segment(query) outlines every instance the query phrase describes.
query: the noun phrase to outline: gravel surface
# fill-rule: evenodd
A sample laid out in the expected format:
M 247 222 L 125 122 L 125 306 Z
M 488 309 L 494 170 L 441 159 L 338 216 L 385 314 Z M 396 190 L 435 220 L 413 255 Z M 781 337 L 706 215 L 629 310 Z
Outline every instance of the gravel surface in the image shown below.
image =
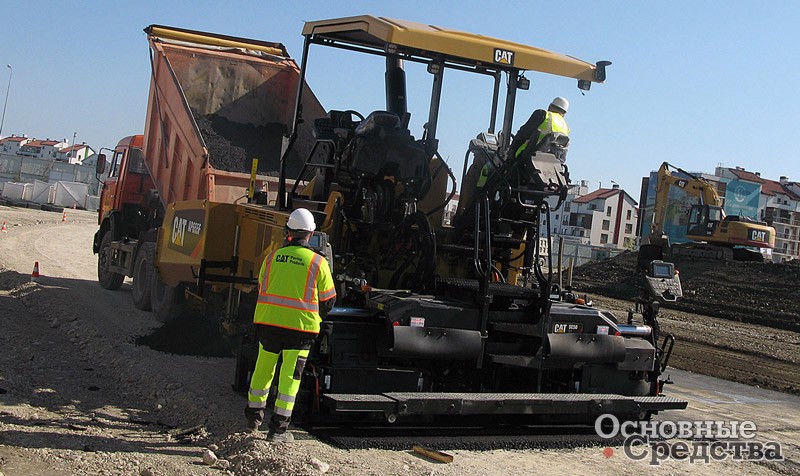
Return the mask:
M 0 221 L 7 221 L 8 232 L 0 234 L 0 347 L 0 473 L 6 476 L 67 474 L 116 475 L 305 474 L 360 475 L 519 475 L 536 473 L 639 475 L 652 469 L 645 462 L 611 455 L 620 448 L 573 444 L 560 447 L 529 445 L 481 450 L 445 443 L 437 445 L 455 456 L 451 464 L 438 463 L 410 451 L 414 442 L 425 441 L 425 435 L 405 435 L 404 443 L 390 450 L 370 448 L 368 441 L 354 449 L 341 449 L 294 427 L 296 442 L 291 445 L 267 443 L 263 433 L 243 434 L 243 398 L 230 390 L 235 360 L 229 357 L 178 355 L 137 344 L 137 339 L 156 333 L 160 326 L 151 314 L 134 309 L 129 279 L 117 293 L 104 290 L 96 284 L 96 258 L 91 252 L 92 237 L 97 227 L 95 213 L 67 210 L 67 221 L 61 224 L 61 214 L 0 206 Z M 730 462 L 696 465 L 667 460 L 660 469 L 667 474 L 773 474 L 782 467 Z M 37 284 L 29 281 L 34 261 L 39 262 L 41 276 Z M 687 321 L 702 322 L 706 318 L 695 316 Z M 771 348 L 755 350 L 771 356 Z M 486 437 L 502 441 L 503 434 Z M 725 330 L 734 336 L 739 328 Z M 669 317 L 679 324 L 682 316 Z M 776 333 L 778 341 L 787 335 Z

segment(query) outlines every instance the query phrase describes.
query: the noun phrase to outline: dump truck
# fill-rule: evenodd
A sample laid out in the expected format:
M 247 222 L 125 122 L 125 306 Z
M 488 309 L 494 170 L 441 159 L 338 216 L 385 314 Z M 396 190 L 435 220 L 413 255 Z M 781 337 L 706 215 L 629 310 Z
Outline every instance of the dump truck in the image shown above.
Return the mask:
M 675 269 L 659 264 L 651 266 L 649 293 L 625 319 L 585 304 L 557 286 L 548 267 L 541 263 L 539 225 L 551 219 L 550 196 L 560 205 L 566 197 L 570 176 L 557 140 L 514 158 L 508 154 L 517 93 L 531 87 L 526 74 L 548 74 L 573 79 L 583 91 L 605 80 L 608 62 L 589 63 L 570 56 L 496 38 L 402 20 L 366 15 L 307 22 L 302 30 L 304 44 L 274 190 L 230 202 L 185 197 L 165 198 L 162 225 L 148 232 L 154 263 L 152 305 L 168 300 L 170 310 L 219 316 L 223 330 L 237 336 L 234 389 L 247 390 L 259 347 L 252 327 L 260 266 L 267 254 L 283 245 L 286 221 L 293 210 L 306 207 L 315 217 L 318 230 L 309 244 L 330 262 L 337 289 L 337 304 L 323 321 L 304 373 L 294 417 L 313 422 L 409 423 L 590 422 L 605 412 L 629 419 L 645 419 L 662 410 L 686 408 L 686 402 L 663 394 L 663 374 L 675 339 L 659 334 L 656 303 L 680 295 Z M 439 111 L 448 71 L 482 75 L 490 86 L 480 95 L 490 107 L 486 125 L 465 148 L 474 168 L 491 163 L 485 182 L 470 184 L 471 195 L 451 224 L 444 225 L 443 212 L 458 191 L 458 179 L 442 158 L 437 133 L 440 121 L 459 122 Z M 384 59 L 386 67 L 374 73 L 359 69 L 359 81 L 382 81 L 386 95 L 371 111 L 329 110 L 320 114 L 305 78 L 316 64 L 311 53 L 330 48 Z M 411 131 L 405 63 L 420 63 L 432 87 L 421 131 Z M 119 262 L 113 249 L 97 260 L 99 269 Z M 144 144 L 144 163 L 155 163 L 147 154 L 158 152 Z
M 245 199 L 250 188 L 263 204 L 275 199 L 283 138 L 291 123 L 300 70 L 282 44 L 156 25 L 145 28 L 150 46 L 152 72 L 144 134 L 122 138 L 112 152 L 108 166 L 105 152 L 97 163 L 98 176 L 103 175 L 97 232 L 94 237 L 93 250 L 98 256 L 98 282 L 105 289 L 118 290 L 126 277 L 132 277 L 132 296 L 137 309 L 153 310 L 160 320 L 165 321 L 186 313 L 185 291 L 176 280 L 163 281 L 155 265 L 158 240 L 167 207 L 175 203 L 193 203 L 206 204 L 224 213 L 226 206 Z M 198 223 L 188 216 L 185 221 L 167 222 L 166 233 L 176 247 L 194 245 L 189 238 Z M 210 240 L 202 250 L 192 250 L 212 258 L 229 254 L 231 247 L 221 250 L 224 240 Z M 325 113 L 312 93 L 303 103 L 311 118 Z M 312 142 L 310 136 L 300 138 L 295 154 L 307 154 Z M 178 275 L 191 281 L 191 268 L 180 263 L 164 263 L 185 272 Z
M 747 217 L 739 216 L 728 216 L 723 207 L 723 201 L 712 183 L 695 174 L 686 171 L 667 162 L 663 162 L 658 169 L 653 217 L 649 235 L 643 238 L 640 248 L 640 254 L 644 267 L 649 260 L 658 259 L 664 256 L 684 256 L 703 259 L 749 261 L 763 261 L 763 256 L 757 249 L 773 249 L 775 244 L 775 229 L 767 224 Z M 689 241 L 685 243 L 671 243 L 665 232 L 666 225 L 670 215 L 678 216 L 685 215 L 688 219 L 686 223 L 686 237 Z M 673 193 L 694 201 L 684 211 L 677 200 L 672 200 Z

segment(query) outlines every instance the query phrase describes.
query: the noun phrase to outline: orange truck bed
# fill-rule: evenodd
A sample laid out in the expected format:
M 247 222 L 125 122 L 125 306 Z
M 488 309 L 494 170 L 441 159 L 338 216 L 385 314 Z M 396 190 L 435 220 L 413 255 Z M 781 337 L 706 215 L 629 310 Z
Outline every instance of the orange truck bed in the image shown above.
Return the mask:
M 277 183 L 283 136 L 290 127 L 299 79 L 299 70 L 281 43 L 270 43 L 153 25 L 145 29 L 151 48 L 152 74 L 144 136 L 144 159 L 165 205 L 179 201 L 203 199 L 230 204 L 243 197 L 249 184 L 252 158 L 259 159 L 256 189 L 264 189 L 267 182 Z M 325 114 L 314 94 L 304 94 L 304 112 L 308 122 Z M 304 160 L 314 142 L 309 131 L 302 128 L 298 132 L 299 153 Z M 268 185 L 270 199 L 274 200 L 277 187 Z M 291 157 L 289 163 L 302 164 L 298 157 Z

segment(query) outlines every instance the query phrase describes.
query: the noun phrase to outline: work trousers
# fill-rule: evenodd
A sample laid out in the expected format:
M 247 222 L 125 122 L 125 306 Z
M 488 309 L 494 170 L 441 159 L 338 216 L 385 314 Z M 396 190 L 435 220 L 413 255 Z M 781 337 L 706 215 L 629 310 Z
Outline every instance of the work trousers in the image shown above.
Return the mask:
M 259 351 L 248 394 L 248 405 L 246 412 L 248 418 L 263 421 L 270 389 L 280 360 L 277 393 L 269 426 L 270 433 L 280 434 L 287 430 L 300 386 L 302 375 L 310 350 L 310 342 L 298 342 L 294 339 L 271 339 L 266 335 L 259 344 Z M 288 346 L 300 348 L 286 348 Z

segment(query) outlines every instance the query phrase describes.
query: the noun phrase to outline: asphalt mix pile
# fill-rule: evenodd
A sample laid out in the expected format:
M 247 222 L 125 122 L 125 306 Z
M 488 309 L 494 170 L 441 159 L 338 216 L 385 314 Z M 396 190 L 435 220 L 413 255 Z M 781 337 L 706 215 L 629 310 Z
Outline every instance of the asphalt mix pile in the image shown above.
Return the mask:
M 691 313 L 793 331 L 800 332 L 800 266 L 792 264 L 711 261 L 713 260 L 672 259 L 679 273 L 685 296 L 676 303 L 669 303 L 667 307 Z M 642 295 L 644 287 L 643 279 L 636 271 L 636 252 L 625 252 L 614 258 L 584 265 L 575 269 L 573 275 L 573 288 L 580 293 L 595 294 L 623 300 L 633 300 Z
M 194 119 L 209 151 L 209 159 L 212 166 L 217 169 L 231 172 L 250 173 L 253 158 L 259 159 L 258 173 L 276 176 L 279 169 L 282 138 L 287 131 L 285 125 L 278 123 L 271 123 L 261 126 L 233 122 L 217 114 L 203 115 L 193 112 Z
M 149 334 L 136 339 L 136 345 L 144 345 L 161 352 L 182 355 L 190 355 L 212 357 L 231 357 L 235 343 L 232 339 L 223 335 L 218 322 L 211 318 L 183 317 L 166 323 Z

